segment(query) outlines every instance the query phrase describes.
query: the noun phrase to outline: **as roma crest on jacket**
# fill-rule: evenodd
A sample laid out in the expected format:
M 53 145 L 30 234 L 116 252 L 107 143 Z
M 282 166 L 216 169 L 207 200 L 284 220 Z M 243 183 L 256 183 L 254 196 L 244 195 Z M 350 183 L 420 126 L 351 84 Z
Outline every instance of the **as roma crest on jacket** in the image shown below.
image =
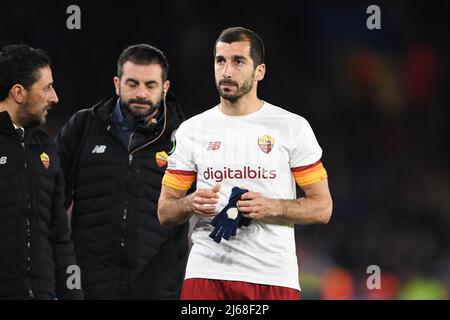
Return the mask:
M 167 165 L 168 160 L 168 156 L 166 152 L 164 151 L 160 151 L 162 152 L 157 152 L 155 156 L 156 160 L 157 166 L 161 168 Z
M 48 169 L 50 165 L 50 158 L 44 151 L 40 156 L 41 161 L 43 165 L 46 168 L 44 169 Z
M 271 151 L 274 144 L 274 138 L 271 137 L 267 135 L 265 135 L 263 136 L 258 138 L 258 143 L 259 147 L 263 152 L 267 154 Z

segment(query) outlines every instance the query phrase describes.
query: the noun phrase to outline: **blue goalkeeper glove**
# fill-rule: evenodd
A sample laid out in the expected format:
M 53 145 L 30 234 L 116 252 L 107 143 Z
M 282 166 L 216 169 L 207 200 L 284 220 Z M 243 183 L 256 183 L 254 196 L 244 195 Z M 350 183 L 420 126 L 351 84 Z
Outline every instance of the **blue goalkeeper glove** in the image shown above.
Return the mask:
M 215 227 L 213 231 L 209 235 L 215 242 L 220 243 L 222 238 L 229 240 L 231 236 L 235 236 L 236 234 L 237 228 L 243 225 L 247 226 L 251 223 L 251 219 L 243 217 L 241 212 L 237 209 L 237 202 L 244 193 L 248 192 L 248 190 L 239 188 L 237 187 L 233 187 L 228 203 L 210 223 Z

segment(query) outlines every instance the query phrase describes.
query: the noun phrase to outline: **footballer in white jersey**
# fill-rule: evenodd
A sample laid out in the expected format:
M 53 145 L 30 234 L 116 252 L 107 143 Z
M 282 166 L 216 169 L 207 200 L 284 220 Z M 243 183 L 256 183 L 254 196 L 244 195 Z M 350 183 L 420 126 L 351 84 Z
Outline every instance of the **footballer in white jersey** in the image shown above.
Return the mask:
M 185 284 L 189 284 L 189 295 L 183 287 L 184 299 L 206 298 L 198 284 L 197 290 L 190 280 L 202 279 L 288 288 L 297 292 L 300 290 L 294 231 L 294 223 L 327 223 L 331 214 L 331 197 L 328 190 L 327 173 L 321 161 L 322 151 L 309 123 L 302 117 L 257 98 L 255 84 L 264 77 L 265 64 L 250 65 L 251 58 L 250 40 L 220 38 L 216 43 L 216 82 L 221 98 L 220 104 L 182 123 L 174 137 L 175 147 L 169 158 L 168 166 L 163 181 L 158 214 L 162 224 L 177 224 L 195 215 L 197 219 L 191 237 L 193 244 L 186 269 Z M 233 187 L 239 187 L 251 191 L 241 196 L 238 208 L 244 216 L 252 219 L 250 224 L 239 227 L 233 237 L 219 242 L 213 241 L 210 235 L 214 228 L 210 220 L 227 205 Z M 278 298 L 274 296 L 248 294 L 245 298 L 263 299 Z M 297 200 L 296 183 L 305 191 L 305 197 Z M 197 192 L 185 197 L 186 192 L 195 181 Z M 247 34 L 244 28 L 232 28 L 230 32 Z M 217 295 L 216 298 L 234 298 L 229 295 Z M 211 286 L 208 294 L 215 294 Z

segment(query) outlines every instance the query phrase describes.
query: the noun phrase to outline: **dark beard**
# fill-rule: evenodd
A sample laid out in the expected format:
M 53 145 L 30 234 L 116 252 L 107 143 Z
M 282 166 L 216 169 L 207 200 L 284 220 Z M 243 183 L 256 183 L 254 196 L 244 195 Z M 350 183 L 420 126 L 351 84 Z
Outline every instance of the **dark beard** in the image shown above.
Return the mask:
M 20 107 L 17 113 L 17 121 L 18 121 L 17 125 L 19 125 L 25 128 L 26 128 L 43 125 L 45 122 L 45 118 L 37 114 L 31 112 L 31 108 L 29 104 L 27 104 L 27 103 Z
M 148 100 L 131 99 L 127 101 L 123 101 L 122 98 L 120 101 L 121 109 L 127 119 L 128 118 L 129 120 L 140 121 L 144 120 L 147 118 L 151 115 L 159 108 L 159 104 L 155 105 L 152 101 Z M 129 105 L 133 103 L 135 103 L 144 104 L 150 106 L 150 108 L 144 112 L 137 112 L 133 110 Z
M 253 87 L 254 71 L 252 75 L 252 76 L 243 83 L 241 87 L 239 87 L 237 83 L 233 81 L 221 80 L 217 83 L 216 82 L 216 87 L 219 93 L 222 98 L 229 101 L 233 103 L 251 91 Z M 227 83 L 232 84 L 236 86 L 237 86 L 238 90 L 235 94 L 229 94 L 221 89 L 220 86 L 221 84 L 225 84 Z

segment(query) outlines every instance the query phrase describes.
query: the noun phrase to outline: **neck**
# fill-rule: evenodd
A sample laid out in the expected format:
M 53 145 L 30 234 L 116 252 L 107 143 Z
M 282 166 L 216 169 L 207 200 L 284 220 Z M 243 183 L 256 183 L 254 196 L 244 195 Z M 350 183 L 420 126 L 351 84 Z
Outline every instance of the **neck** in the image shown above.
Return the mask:
M 221 97 L 220 109 L 224 114 L 234 116 L 238 116 L 250 114 L 259 110 L 262 106 L 264 102 L 257 97 L 255 92 L 254 94 L 248 94 L 243 96 L 235 101 L 230 101 L 225 99 Z
M 22 124 L 18 123 L 16 113 L 14 110 L 16 109 L 7 102 L 6 101 L 2 101 L 1 103 L 0 101 L 0 112 L 4 112 L 4 111 L 8 112 L 9 115 L 13 123 L 19 126 Z

